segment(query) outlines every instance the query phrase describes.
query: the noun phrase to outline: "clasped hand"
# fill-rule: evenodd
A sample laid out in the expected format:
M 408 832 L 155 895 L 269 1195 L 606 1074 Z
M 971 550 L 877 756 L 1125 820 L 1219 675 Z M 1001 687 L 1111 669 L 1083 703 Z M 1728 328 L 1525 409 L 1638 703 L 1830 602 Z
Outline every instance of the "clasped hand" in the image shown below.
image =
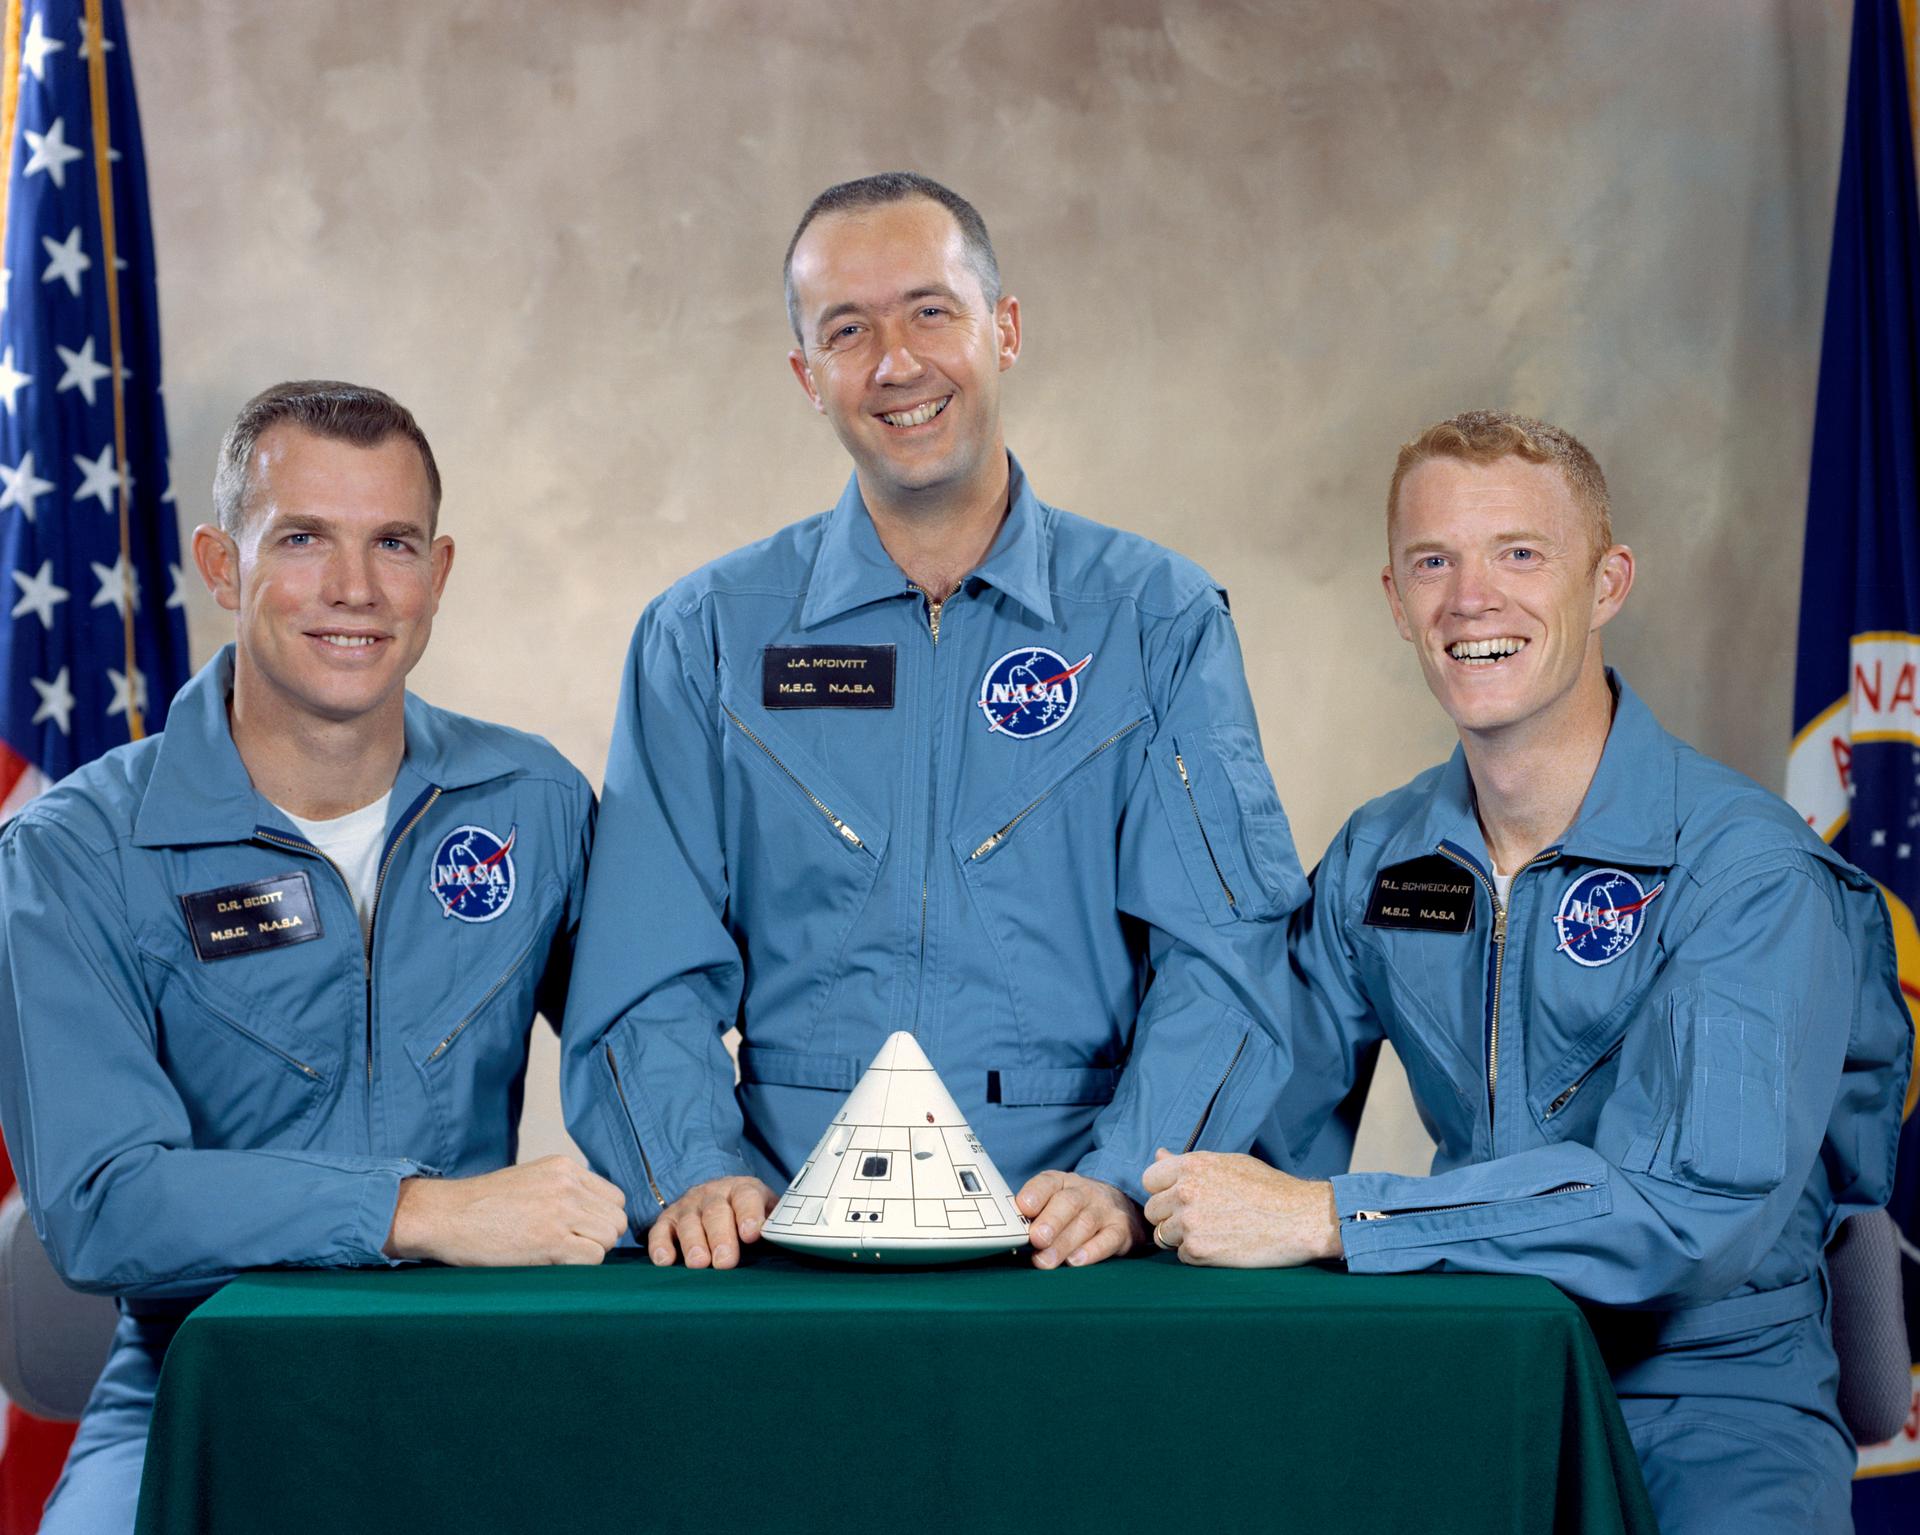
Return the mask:
M 1176 1156 L 1161 1148 L 1142 1178 L 1150 1197 L 1144 1209 L 1157 1245 L 1176 1250 L 1182 1262 L 1206 1267 L 1287 1267 L 1342 1254 L 1332 1183 L 1299 1179 L 1243 1153 L 1190 1152 Z

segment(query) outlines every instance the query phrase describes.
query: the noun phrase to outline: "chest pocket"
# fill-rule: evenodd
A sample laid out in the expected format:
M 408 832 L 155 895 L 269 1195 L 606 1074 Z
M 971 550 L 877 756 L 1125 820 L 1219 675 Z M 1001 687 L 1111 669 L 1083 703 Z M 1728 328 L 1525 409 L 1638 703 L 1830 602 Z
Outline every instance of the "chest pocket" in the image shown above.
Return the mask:
M 433 1143 L 427 1160 L 452 1175 L 491 1169 L 473 1163 L 473 1157 L 498 1144 L 500 1127 L 514 1123 L 538 989 L 565 901 L 561 882 L 548 878 L 539 888 L 522 892 L 515 906 L 499 922 L 468 926 L 446 937 L 456 938 L 457 976 L 442 1005 L 408 1030 L 406 1047 L 423 1083 Z
M 408 1027 L 409 1050 L 423 1067 L 430 1067 L 458 1052 L 485 1051 L 493 1040 L 484 1023 L 498 1015 L 511 1015 L 523 1024 L 532 1016 L 535 990 L 542 975 L 563 895 L 559 882 L 550 878 L 536 889 L 521 893 L 528 919 L 516 923 L 517 908 L 496 924 L 464 926 L 447 936 L 456 939 L 454 972 L 439 1005 Z
M 1483 1059 L 1485 943 L 1481 937 L 1483 913 L 1467 934 L 1369 928 L 1362 923 L 1367 901 L 1362 893 L 1345 913 L 1365 989 L 1415 1089 L 1416 1102 L 1436 1106 L 1452 1102 L 1456 1114 L 1444 1117 L 1444 1133 L 1427 1124 L 1436 1141 L 1449 1145 L 1463 1144 L 1477 1118 L 1484 1114 L 1485 1084 Z
M 885 818 L 854 796 L 791 731 L 722 685 L 724 842 L 729 880 L 727 923 L 748 962 L 744 1014 L 763 1043 L 802 1046 L 842 989 L 862 983 L 846 963 L 848 946 L 877 886 L 890 835 Z
M 1017 841 L 1025 852 L 1048 842 L 1046 827 L 1076 805 L 1087 805 L 1086 821 L 1107 851 L 1110 864 L 1125 787 L 1102 767 L 1121 765 L 1128 757 L 1127 749 L 1153 721 L 1143 696 L 1132 690 L 1107 711 L 1093 716 L 1052 745 L 1035 774 L 1010 786 L 967 823 L 953 841 L 953 849 L 969 872 L 999 857 Z M 1076 858 L 1075 869 L 1089 870 L 1088 859 Z M 1033 748 L 1024 743 L 1012 749 L 1030 753 Z M 1102 798 L 1097 791 L 1105 783 L 1111 792 Z M 1070 850 L 1078 855 L 1089 850 L 1078 846 Z M 1062 852 L 1057 845 L 1041 851 Z
M 336 915 L 315 881 L 316 898 L 331 922 L 323 938 L 209 962 L 197 956 L 183 919 L 148 922 L 136 938 L 154 1007 L 157 1057 L 188 1112 L 196 1145 L 306 1145 L 309 1121 L 340 1080 L 350 1043 L 364 1019 L 358 926 Z
M 734 702 L 723 696 L 720 709 L 736 744 L 733 756 L 743 764 L 745 796 L 730 819 L 730 845 L 745 841 L 763 826 L 784 826 L 798 820 L 813 829 L 793 853 L 808 866 L 842 875 L 851 870 L 870 883 L 885 852 L 886 828 L 878 817 L 865 811 L 828 770 L 796 742 L 784 738 L 779 728 L 768 720 L 745 718 Z M 822 847 L 852 861 L 836 863 L 821 857 Z M 783 840 L 781 856 L 792 862 Z M 752 859 L 742 859 L 738 867 L 751 867 Z
M 1592 1143 L 1600 1112 L 1612 1094 L 1626 1040 L 1659 973 L 1651 966 L 1631 978 L 1636 984 L 1603 1015 L 1550 1059 L 1541 1059 L 1554 1040 L 1566 1040 L 1566 1028 L 1558 1012 L 1536 1003 L 1525 1040 L 1529 1055 L 1529 1100 L 1536 1121 L 1549 1139 Z

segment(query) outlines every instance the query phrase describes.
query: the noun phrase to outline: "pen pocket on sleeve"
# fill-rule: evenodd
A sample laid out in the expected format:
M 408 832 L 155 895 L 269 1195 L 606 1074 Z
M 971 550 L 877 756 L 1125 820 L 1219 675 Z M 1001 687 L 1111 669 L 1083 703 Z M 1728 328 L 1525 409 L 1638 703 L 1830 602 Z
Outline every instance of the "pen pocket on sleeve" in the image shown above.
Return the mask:
M 1705 1191 L 1760 1197 L 1775 1188 L 1784 1176 L 1786 1127 L 1784 1114 L 1785 1034 L 1776 1017 L 1792 1003 L 1777 993 L 1718 982 L 1711 997 L 1692 987 L 1672 998 L 1672 1025 L 1680 1078 L 1680 1108 L 1674 1131 L 1671 1164 L 1674 1181 Z

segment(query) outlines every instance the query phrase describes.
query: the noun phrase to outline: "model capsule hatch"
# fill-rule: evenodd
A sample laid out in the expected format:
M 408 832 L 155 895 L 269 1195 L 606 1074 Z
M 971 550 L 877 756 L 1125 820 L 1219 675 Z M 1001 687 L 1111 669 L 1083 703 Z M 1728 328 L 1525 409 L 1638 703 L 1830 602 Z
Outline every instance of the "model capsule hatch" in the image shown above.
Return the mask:
M 1029 1222 L 916 1040 L 904 1031 L 890 1035 L 767 1220 L 762 1232 L 769 1241 L 822 1257 L 907 1264 L 947 1262 L 1015 1251 L 1027 1246 Z

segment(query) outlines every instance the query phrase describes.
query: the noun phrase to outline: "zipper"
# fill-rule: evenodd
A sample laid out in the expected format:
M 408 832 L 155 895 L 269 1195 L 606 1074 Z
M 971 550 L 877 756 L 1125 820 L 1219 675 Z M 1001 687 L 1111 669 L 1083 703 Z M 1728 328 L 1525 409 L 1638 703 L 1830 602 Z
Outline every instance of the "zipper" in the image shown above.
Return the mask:
M 1489 897 L 1495 917 L 1492 979 L 1490 985 L 1490 1011 L 1488 1045 L 1487 1094 L 1490 1140 L 1493 1134 L 1499 1060 L 1500 1001 L 1508 926 L 1508 910 L 1500 900 L 1496 886 L 1471 860 L 1455 853 L 1443 843 L 1436 846 L 1438 852 L 1465 869 L 1483 885 Z M 1516 877 L 1537 864 L 1558 856 L 1558 848 L 1537 855 L 1516 871 Z
M 616 1094 L 627 1117 L 650 1191 L 657 1204 L 664 1211 L 667 1203 L 655 1179 L 643 1144 L 633 1126 L 632 1112 L 624 1093 L 615 1059 L 611 1047 L 607 1046 L 603 1049 Z
M 760 749 L 830 823 L 835 831 L 853 848 L 864 850 L 865 844 L 856 832 L 811 791 L 732 709 L 723 704 L 723 710 L 743 735 Z
M 1230 909 L 1237 911 L 1237 904 L 1234 894 L 1225 879 L 1205 829 L 1182 757 L 1176 750 L 1174 760 L 1203 842 Z
M 1459 1210 L 1485 1208 L 1495 1204 L 1511 1203 L 1515 1200 L 1472 1201 L 1450 1204 L 1407 1208 L 1390 1212 L 1382 1211 L 1356 1211 L 1349 1219 L 1356 1221 L 1378 1221 L 1395 1217 L 1454 1212 Z M 1593 1185 L 1582 1182 L 1568 1182 L 1532 1195 L 1518 1196 L 1523 1199 L 1534 1199 L 1581 1191 L 1590 1191 Z
M 1077 772 L 1145 722 L 1143 717 L 1124 726 L 1098 745 L 1070 770 L 1045 791 L 1024 807 L 1004 825 L 978 846 L 969 856 L 969 862 L 976 861 L 991 852 L 1013 832 L 1021 822 Z
M 1542 1115 L 1543 1119 L 1551 1119 L 1567 1105 L 1590 1078 L 1620 1050 L 1625 1037 L 1612 1045 L 1549 1104 Z
M 527 943 L 505 973 L 494 983 L 480 1000 L 435 1047 L 423 1064 L 430 1064 L 443 1054 L 518 972 L 532 951 L 538 938 L 537 932 Z
M 401 845 L 444 791 L 436 785 L 395 835 L 381 863 L 373 893 L 363 942 L 364 988 L 366 1019 L 366 1077 L 370 1089 L 374 1074 L 374 993 L 373 944 L 381 895 L 387 875 Z M 326 862 L 340 879 L 352 906 L 352 888 L 337 864 L 312 844 L 287 838 L 269 829 L 256 829 L 255 836 L 259 840 L 303 851 Z
M 1208 1100 L 1207 1105 L 1182 1149 L 1182 1155 L 1193 1150 L 1220 1095 L 1224 1089 L 1244 1051 L 1248 1036 L 1244 1034 L 1220 1079 Z
M 922 995 L 924 991 L 930 873 L 935 822 L 937 817 L 937 771 L 929 751 L 929 810 L 925 853 L 923 859 L 914 1014 L 910 1031 L 917 1040 Z M 927 603 L 927 617 L 932 655 L 929 669 L 930 687 L 937 699 L 937 688 L 932 678 L 940 635 L 940 620 L 945 598 L 936 600 L 921 588 Z

